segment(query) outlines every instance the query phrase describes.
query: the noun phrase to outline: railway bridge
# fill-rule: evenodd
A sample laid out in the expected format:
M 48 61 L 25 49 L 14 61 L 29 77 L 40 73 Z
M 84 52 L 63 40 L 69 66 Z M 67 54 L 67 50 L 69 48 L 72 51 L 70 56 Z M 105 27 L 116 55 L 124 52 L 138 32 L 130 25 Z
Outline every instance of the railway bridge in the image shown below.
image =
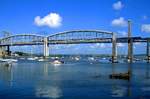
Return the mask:
M 147 53 L 146 53 L 148 61 L 150 60 L 150 55 L 149 51 L 150 43 L 149 45 L 150 39 L 150 38 L 135 37 L 131 37 L 131 27 L 129 22 L 128 31 L 128 37 L 116 38 L 116 34 L 117 33 L 113 32 L 98 30 L 74 30 L 62 32 L 50 35 L 50 36 L 45 37 L 45 36 L 30 34 L 25 34 L 13 35 L 0 39 L 0 49 L 2 53 L 5 52 L 7 52 L 8 55 L 10 55 L 10 46 L 17 46 L 34 45 L 43 45 L 43 56 L 48 57 L 49 55 L 49 47 L 50 45 L 63 44 L 73 44 L 90 43 L 111 43 L 112 45 L 112 62 L 115 62 L 117 59 L 116 51 L 116 47 L 117 43 L 127 43 L 128 45 L 128 56 L 127 58 L 129 62 L 132 62 L 133 58 L 133 44 L 137 42 L 143 42 L 147 43 Z

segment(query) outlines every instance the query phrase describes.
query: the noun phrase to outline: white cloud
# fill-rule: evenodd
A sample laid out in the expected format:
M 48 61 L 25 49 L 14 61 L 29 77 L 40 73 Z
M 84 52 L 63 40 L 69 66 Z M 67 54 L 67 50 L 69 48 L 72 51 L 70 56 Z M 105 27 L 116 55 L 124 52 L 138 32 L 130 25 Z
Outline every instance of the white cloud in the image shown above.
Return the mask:
M 60 26 L 61 26 L 62 19 L 60 15 L 56 13 L 51 13 L 47 15 L 42 18 L 40 16 L 36 16 L 34 20 L 34 23 L 38 26 L 47 26 L 51 28 L 56 28 Z
M 145 32 L 150 33 L 150 24 L 143 24 L 141 28 L 142 32 Z
M 143 20 L 147 20 L 148 18 L 149 17 L 145 15 L 141 18 L 143 18 Z
M 127 26 L 127 22 L 123 17 L 119 17 L 121 18 L 115 19 L 113 20 L 111 24 L 113 25 L 111 26 L 122 27 L 126 27 Z
M 121 1 L 119 1 L 113 4 L 113 8 L 116 10 L 121 10 L 123 7 L 124 6 Z

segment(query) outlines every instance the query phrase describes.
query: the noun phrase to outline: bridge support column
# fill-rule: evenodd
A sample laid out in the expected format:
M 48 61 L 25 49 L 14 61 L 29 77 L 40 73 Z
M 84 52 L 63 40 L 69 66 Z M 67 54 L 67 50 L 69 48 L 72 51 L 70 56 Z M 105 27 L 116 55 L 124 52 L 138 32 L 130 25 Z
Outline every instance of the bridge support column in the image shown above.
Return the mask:
M 44 57 L 48 57 L 49 55 L 49 51 L 48 40 L 46 36 L 44 39 Z
M 131 37 L 128 41 L 128 62 L 131 63 L 133 62 L 133 43 L 131 39 Z
M 7 49 L 6 51 L 8 56 L 12 55 L 11 54 L 10 47 L 8 44 Z
M 127 59 L 128 63 L 132 63 L 133 61 L 133 43 L 131 37 L 131 21 L 128 21 L 128 55 Z
M 4 46 L 0 46 L 0 56 L 4 57 L 6 55 L 5 48 Z
M 150 63 L 150 54 L 149 52 L 150 48 L 149 50 L 150 44 L 150 39 L 147 39 L 147 52 L 146 50 L 147 56 L 147 62 Z
M 117 61 L 116 48 L 116 37 L 114 33 L 113 32 L 112 39 L 112 63 L 116 63 Z
M 10 46 L 0 46 L 0 56 L 3 57 L 11 55 Z

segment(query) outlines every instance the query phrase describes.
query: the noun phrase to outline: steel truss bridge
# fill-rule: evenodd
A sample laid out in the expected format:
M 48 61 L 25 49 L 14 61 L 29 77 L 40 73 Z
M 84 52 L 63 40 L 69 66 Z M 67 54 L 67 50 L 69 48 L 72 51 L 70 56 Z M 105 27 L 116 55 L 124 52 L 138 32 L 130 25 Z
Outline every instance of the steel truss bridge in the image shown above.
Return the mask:
M 134 37 L 128 37 L 116 38 L 116 33 L 112 32 L 105 31 L 99 30 L 74 30 L 72 31 L 67 31 L 54 34 L 51 35 L 46 37 L 45 36 L 30 34 L 25 34 L 13 35 L 3 38 L 0 39 L 0 48 L 2 48 L 7 47 L 7 51 L 9 54 L 10 50 L 9 46 L 17 46 L 34 45 L 44 45 L 44 55 L 45 57 L 49 56 L 49 47 L 50 45 L 59 44 L 73 44 L 90 43 L 112 43 L 112 62 L 114 62 L 115 61 L 117 56 L 116 55 L 116 44 L 119 43 L 128 43 L 128 58 L 132 60 L 132 51 L 133 43 L 139 42 L 143 42 L 147 43 L 147 56 L 148 60 L 150 59 L 149 50 L 149 45 L 150 47 L 149 41 L 150 43 L 150 38 Z

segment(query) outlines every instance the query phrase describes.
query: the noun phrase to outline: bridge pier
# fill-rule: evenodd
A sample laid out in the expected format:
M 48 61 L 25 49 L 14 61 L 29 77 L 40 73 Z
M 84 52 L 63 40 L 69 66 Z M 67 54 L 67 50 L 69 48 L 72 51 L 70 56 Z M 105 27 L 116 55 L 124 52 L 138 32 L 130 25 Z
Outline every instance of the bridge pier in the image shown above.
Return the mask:
M 46 36 L 44 39 L 44 57 L 48 57 L 49 55 L 49 49 L 48 42 L 48 38 Z
M 127 59 L 128 63 L 132 63 L 133 61 L 133 42 L 131 38 L 131 21 L 129 19 L 128 24 L 128 55 Z
M 4 46 L 0 46 L 0 56 L 3 57 L 6 55 L 5 48 Z
M 0 46 L 0 56 L 5 57 L 6 56 L 10 56 L 11 55 L 10 46 Z
M 147 62 L 150 63 L 150 54 L 149 52 L 150 48 L 149 50 L 150 44 L 150 39 L 147 39 L 147 52 L 146 50 L 147 58 Z
M 11 54 L 10 48 L 9 44 L 6 48 L 7 50 L 6 51 L 8 56 L 12 55 Z
M 132 63 L 133 61 L 133 43 L 131 39 L 132 38 L 129 38 L 128 43 L 128 59 L 127 57 L 128 61 L 127 59 L 128 63 Z
M 117 52 L 116 45 L 116 37 L 114 33 L 112 35 L 112 63 L 116 63 L 117 61 L 117 57 L 116 50 Z

